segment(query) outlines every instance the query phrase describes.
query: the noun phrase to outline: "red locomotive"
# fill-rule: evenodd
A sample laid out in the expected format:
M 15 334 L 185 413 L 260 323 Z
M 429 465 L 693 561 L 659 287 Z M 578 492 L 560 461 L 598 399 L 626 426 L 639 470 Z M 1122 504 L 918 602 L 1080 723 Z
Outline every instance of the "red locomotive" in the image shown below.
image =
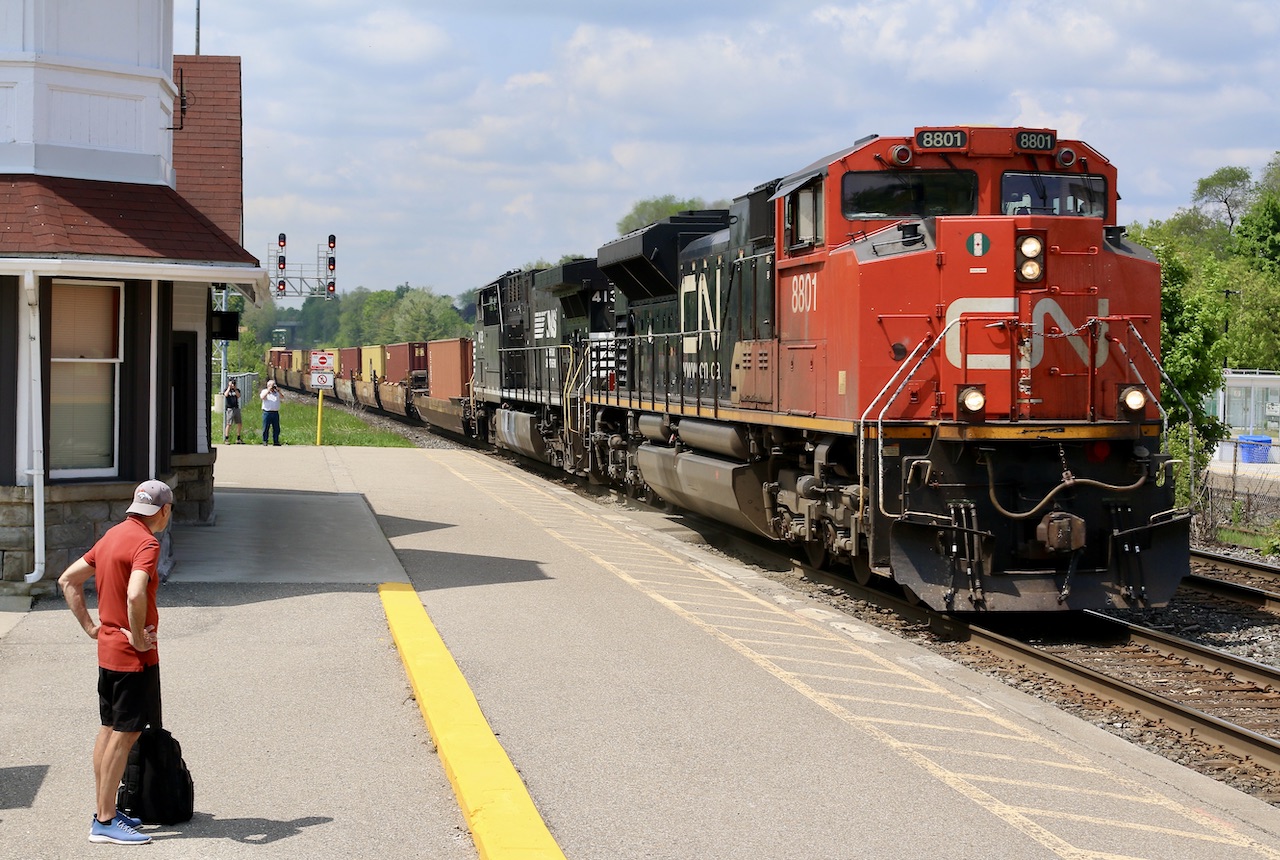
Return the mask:
M 1093 148 L 1045 129 L 929 126 L 908 137 L 868 137 L 787 177 L 761 185 L 724 210 L 684 213 L 607 243 L 596 258 L 537 272 L 511 272 L 480 291 L 471 392 L 447 405 L 471 431 L 514 451 L 803 547 L 814 561 L 849 564 L 860 581 L 884 575 L 933 608 L 956 611 L 1030 611 L 1163 605 L 1189 568 L 1188 512 L 1176 508 L 1161 396 L 1159 268 L 1150 252 L 1127 241 L 1117 222 L 1117 170 Z

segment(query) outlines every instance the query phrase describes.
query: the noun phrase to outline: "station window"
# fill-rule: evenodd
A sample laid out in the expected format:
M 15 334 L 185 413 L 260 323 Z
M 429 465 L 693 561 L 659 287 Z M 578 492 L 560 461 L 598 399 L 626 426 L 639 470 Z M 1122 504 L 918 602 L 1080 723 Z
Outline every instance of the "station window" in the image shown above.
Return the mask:
M 123 283 L 57 280 L 53 282 L 50 318 L 50 377 L 49 469 L 52 478 L 117 476 L 118 415 L 123 317 L 122 312 Z
M 1104 176 L 1081 174 L 1055 174 L 1032 172 L 1005 172 L 1001 179 L 1001 215 L 1054 215 L 1105 218 L 1107 214 L 1107 186 Z
M 842 179 L 842 213 L 849 220 L 972 215 L 977 213 L 977 174 L 971 171 L 938 171 L 926 170 L 912 171 L 880 171 L 847 172 Z
M 789 248 L 812 247 L 823 243 L 822 181 L 818 180 L 793 192 L 787 197 L 786 210 L 787 244 Z

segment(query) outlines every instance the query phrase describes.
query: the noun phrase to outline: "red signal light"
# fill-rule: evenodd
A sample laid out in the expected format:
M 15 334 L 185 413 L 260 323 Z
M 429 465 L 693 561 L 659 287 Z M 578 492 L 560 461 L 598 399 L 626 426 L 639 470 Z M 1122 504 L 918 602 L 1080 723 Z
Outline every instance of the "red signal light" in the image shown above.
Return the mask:
M 280 280 L 277 284 L 277 290 L 279 294 L 283 294 L 286 290 L 287 284 L 285 280 Z
M 278 237 L 278 244 L 279 248 L 284 249 L 286 246 L 286 234 L 282 232 Z
M 328 234 L 328 248 L 331 250 L 335 249 L 336 245 L 336 238 L 335 234 Z
M 334 273 L 336 265 L 336 261 L 334 256 L 328 256 L 328 270 Z
M 284 255 L 279 255 L 277 259 L 277 266 L 280 271 L 284 271 L 286 267 L 286 259 Z
M 332 295 L 336 293 L 336 285 L 334 281 L 328 281 L 326 288 L 328 294 Z

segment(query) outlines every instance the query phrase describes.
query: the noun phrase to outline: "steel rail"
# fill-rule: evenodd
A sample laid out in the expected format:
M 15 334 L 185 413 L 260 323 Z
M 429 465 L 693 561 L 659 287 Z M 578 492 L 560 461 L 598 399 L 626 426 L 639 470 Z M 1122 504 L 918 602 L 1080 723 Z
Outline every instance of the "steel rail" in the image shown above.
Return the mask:
M 1159 720 L 1172 728 L 1217 745 L 1243 758 L 1252 760 L 1275 770 L 1280 770 L 1280 742 L 1146 690 L 995 632 L 970 625 L 968 631 L 970 640 L 996 654 L 1036 668 L 1045 667 L 1051 676 L 1150 718 Z M 1195 661 L 1206 666 L 1227 662 L 1236 667 L 1228 670 L 1240 677 L 1274 688 L 1279 686 L 1277 670 L 1227 654 L 1224 661 L 1220 652 L 1203 649 Z M 1185 642 L 1110 619 L 1106 620 L 1126 628 L 1131 642 L 1167 650 L 1174 643 L 1176 652 L 1190 654 Z
M 1280 613 L 1280 593 L 1200 574 L 1192 573 L 1183 578 L 1182 585 L 1200 592 L 1235 601 L 1269 612 Z M 1244 574 L 1275 578 L 1280 587 L 1280 569 L 1270 565 L 1259 564 L 1204 550 L 1191 550 L 1192 559 L 1210 563 Z

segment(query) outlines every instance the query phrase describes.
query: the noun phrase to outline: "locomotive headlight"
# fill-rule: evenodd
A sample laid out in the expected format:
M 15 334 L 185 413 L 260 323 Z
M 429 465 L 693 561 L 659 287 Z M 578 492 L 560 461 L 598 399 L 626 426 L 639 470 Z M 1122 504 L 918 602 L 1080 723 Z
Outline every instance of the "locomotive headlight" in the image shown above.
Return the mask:
M 1120 394 L 1120 404 L 1123 410 L 1129 413 L 1130 417 L 1141 418 L 1144 412 L 1149 398 L 1148 393 L 1145 388 L 1138 386 L 1130 386 L 1123 389 Z
M 981 422 L 986 420 L 985 408 L 986 404 L 985 387 L 981 385 L 970 385 L 966 384 L 958 387 L 956 398 L 957 407 L 956 412 L 957 420 L 969 422 Z
M 961 404 L 965 410 L 974 413 L 981 412 L 985 407 L 986 398 L 984 392 L 978 388 L 970 387 L 961 392 Z
M 1040 281 L 1044 276 L 1044 260 L 1045 246 L 1044 241 L 1040 236 L 1031 234 L 1022 234 L 1017 237 L 1015 245 L 1016 250 L 1015 269 L 1018 280 L 1022 282 L 1033 282 Z

